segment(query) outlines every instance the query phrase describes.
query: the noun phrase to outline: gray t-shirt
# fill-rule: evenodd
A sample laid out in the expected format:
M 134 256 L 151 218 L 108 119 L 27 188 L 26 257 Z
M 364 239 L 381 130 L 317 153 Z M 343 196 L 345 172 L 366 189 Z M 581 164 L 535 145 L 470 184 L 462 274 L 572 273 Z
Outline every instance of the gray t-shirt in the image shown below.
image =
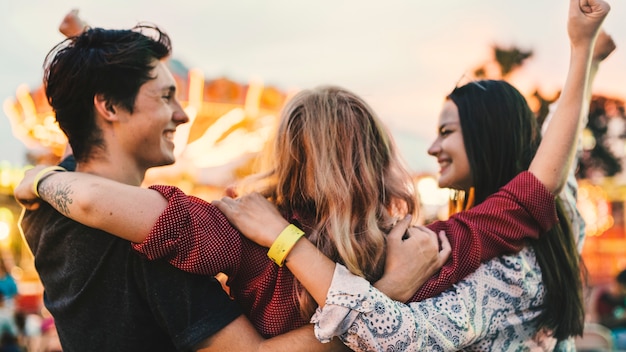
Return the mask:
M 65 217 L 45 203 L 37 211 L 25 213 L 22 224 L 26 240 L 35 257 L 35 265 L 45 289 L 44 304 L 53 315 L 64 352 L 105 351 L 185 351 L 218 331 L 239 316 L 241 312 L 237 306 L 223 291 L 220 284 L 214 278 L 187 273 L 176 269 L 163 260 L 148 261 L 132 250 L 129 242 L 95 229 L 84 226 Z

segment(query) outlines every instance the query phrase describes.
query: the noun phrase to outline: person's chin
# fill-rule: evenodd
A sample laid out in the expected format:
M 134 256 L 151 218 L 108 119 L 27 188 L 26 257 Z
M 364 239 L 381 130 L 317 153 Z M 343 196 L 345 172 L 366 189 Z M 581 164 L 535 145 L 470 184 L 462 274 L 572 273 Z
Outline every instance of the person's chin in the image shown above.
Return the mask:
M 163 159 L 165 163 L 165 165 L 169 165 L 174 163 L 176 160 L 176 155 L 175 157 L 173 148 L 169 149 L 169 147 L 167 150 L 163 152 Z
M 452 181 L 453 181 L 448 173 L 444 171 L 445 172 L 441 173 L 438 179 L 438 184 L 440 188 L 451 188 L 449 187 L 453 184 Z
M 163 155 L 163 156 L 160 161 L 158 166 L 166 166 L 174 164 L 176 160 L 174 156 L 172 155 Z
M 173 157 L 167 159 L 164 163 L 163 165 L 165 166 L 174 164 L 176 160 L 175 157 L 171 156 Z
M 438 184 L 439 188 L 450 188 L 451 183 L 448 180 L 440 178 Z

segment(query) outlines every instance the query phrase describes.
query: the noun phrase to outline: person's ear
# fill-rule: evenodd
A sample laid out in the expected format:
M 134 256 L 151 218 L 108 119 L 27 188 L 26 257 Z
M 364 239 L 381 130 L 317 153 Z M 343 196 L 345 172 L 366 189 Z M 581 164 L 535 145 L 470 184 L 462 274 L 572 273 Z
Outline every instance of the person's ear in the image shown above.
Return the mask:
M 94 96 L 94 106 L 97 113 L 107 120 L 112 120 L 116 119 L 116 107 L 108 100 L 102 94 L 98 94 Z

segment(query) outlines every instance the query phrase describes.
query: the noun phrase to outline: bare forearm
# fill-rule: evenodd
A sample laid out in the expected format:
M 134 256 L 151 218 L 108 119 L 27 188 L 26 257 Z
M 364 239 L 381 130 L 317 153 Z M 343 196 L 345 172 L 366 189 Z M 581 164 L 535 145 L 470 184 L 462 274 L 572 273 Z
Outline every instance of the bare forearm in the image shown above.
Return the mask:
M 564 186 L 575 152 L 575 143 L 582 125 L 583 115 L 587 110 L 582 107 L 586 103 L 589 74 L 589 69 L 591 54 L 589 48 L 575 47 L 572 51 L 568 76 L 554 116 L 551 121 L 540 145 L 536 155 L 531 164 L 529 169 L 546 187 L 552 194 L 557 195 Z M 554 161 L 562 161 L 560 165 Z
M 320 307 L 324 307 L 327 294 L 331 284 L 335 268 L 335 263 L 328 258 L 309 241 L 306 239 L 300 239 L 293 248 L 286 259 L 286 264 L 289 269 L 300 282 L 313 297 Z
M 351 351 L 337 339 L 334 340 L 330 343 L 323 344 L 315 338 L 312 324 L 304 326 L 281 335 L 276 336 L 266 340 L 261 337 L 247 318 L 241 316 L 232 322 L 212 336 L 203 341 L 196 346 L 195 350 L 199 352 L 219 352 L 223 351 L 242 352 L 317 352 Z
M 612 49 L 608 47 L 595 48 L 601 26 L 610 10 L 610 5 L 602 0 L 593 0 L 583 1 L 571 0 L 568 12 L 568 22 L 567 29 L 571 48 L 570 63 L 567 78 L 555 113 L 529 169 L 547 188 L 554 195 L 559 194 L 565 184 L 574 157 L 576 141 L 582 122 L 587 111 L 586 106 L 590 88 L 590 67 L 592 59 L 599 59 L 609 54 Z M 606 49 L 606 55 L 602 53 Z
M 60 212 L 69 217 L 88 226 L 97 228 L 134 242 L 141 242 L 147 235 L 161 213 L 168 204 L 159 192 L 138 187 L 123 184 L 103 178 L 81 173 L 69 172 L 62 173 L 55 173 L 45 178 L 39 185 L 40 197 Z
M 396 282 L 390 282 L 383 277 L 379 280 L 373 284 L 374 287 L 389 297 L 393 299 L 398 301 L 405 302 L 409 300 L 413 295 L 408 294 L 403 290 L 398 290 L 399 286 L 394 283 Z M 422 286 L 424 282 L 422 282 L 418 285 Z

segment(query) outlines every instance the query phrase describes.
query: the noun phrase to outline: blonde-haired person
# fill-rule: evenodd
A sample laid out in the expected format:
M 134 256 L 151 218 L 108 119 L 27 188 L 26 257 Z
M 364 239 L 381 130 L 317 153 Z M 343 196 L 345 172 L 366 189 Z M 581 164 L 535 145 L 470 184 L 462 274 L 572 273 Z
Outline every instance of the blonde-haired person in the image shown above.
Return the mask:
M 570 227 L 571 222 L 559 206 L 561 230 L 532 241 L 519 253 L 491 260 L 451 289 L 434 298 L 405 304 L 390 299 L 362 279 L 322 255 L 308 240 L 298 240 L 282 260 L 321 306 L 312 320 L 316 323 L 316 334 L 321 341 L 327 341 L 338 335 L 352 350 L 447 350 L 574 350 L 572 335 L 582 335 L 584 322 L 579 261 L 574 234 L 583 236 Z M 440 184 L 466 190 L 475 186 L 477 207 L 484 205 L 491 198 L 485 191 L 494 185 L 476 177 L 489 175 L 496 180 L 518 168 L 524 168 L 529 154 L 535 154 L 528 167 L 529 173 L 542 180 L 547 187 L 558 192 L 565 184 L 567 168 L 551 165 L 559 161 L 569 164 L 574 155 L 577 137 L 586 114 L 591 64 L 596 65 L 600 61 L 592 53 L 599 29 L 610 8 L 603 0 L 570 0 L 568 26 L 571 48 L 571 57 L 568 75 L 558 106 L 539 146 L 539 129 L 523 97 L 511 85 L 501 81 L 477 81 L 455 89 L 446 100 L 440 116 L 440 134 L 428 151 L 437 157 L 442 167 Z M 276 236 L 287 224 L 270 203 L 257 193 L 236 200 L 226 197 L 214 202 L 245 235 L 271 249 L 285 241 L 283 235 Z M 499 125 L 501 136 L 483 136 L 494 141 L 476 141 L 483 132 L 471 128 L 493 128 L 485 124 L 499 118 L 508 128 Z M 509 156 L 509 166 L 502 170 L 483 170 L 476 167 L 487 154 L 486 163 L 501 157 Z M 519 159 L 511 158 L 518 149 L 522 154 Z M 480 135 L 470 135 L 470 130 Z
M 267 171 L 252 177 L 252 182 L 256 181 L 261 185 L 253 188 L 266 196 L 289 218 L 295 219 L 302 225 L 310 240 L 319 245 L 327 255 L 343 260 L 352 271 L 374 281 L 382 276 L 385 256 L 386 235 L 397 220 L 408 214 L 415 215 L 417 210 L 416 197 L 411 184 L 411 177 L 400 159 L 391 136 L 371 108 L 361 97 L 343 88 L 332 86 L 325 86 L 300 92 L 287 104 L 270 150 L 266 154 L 269 161 L 265 167 Z M 357 236 L 343 236 L 347 233 L 353 233 Z

